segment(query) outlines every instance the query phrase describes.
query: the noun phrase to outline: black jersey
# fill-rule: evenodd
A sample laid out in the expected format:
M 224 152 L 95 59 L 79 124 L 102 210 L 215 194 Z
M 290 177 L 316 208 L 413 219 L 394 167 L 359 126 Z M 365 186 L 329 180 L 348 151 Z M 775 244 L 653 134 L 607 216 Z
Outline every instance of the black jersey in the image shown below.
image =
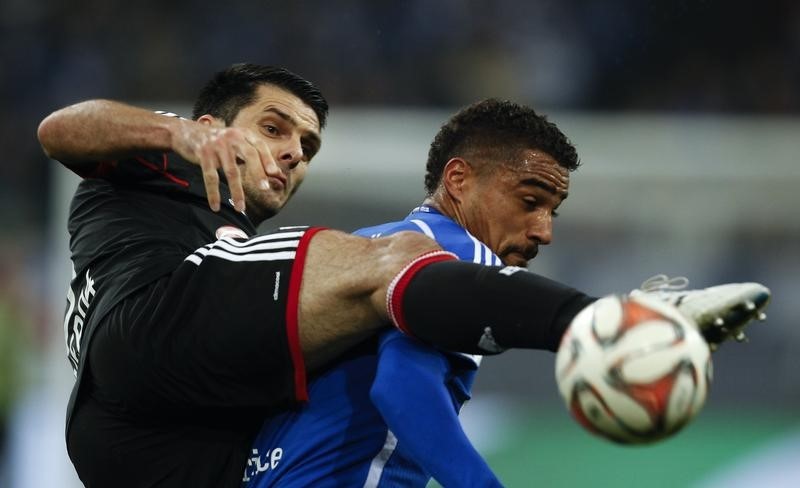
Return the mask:
M 217 214 L 209 209 L 200 168 L 171 153 L 148 153 L 128 160 L 99 163 L 91 174 L 84 174 L 72 201 L 68 223 L 73 274 L 68 296 L 64 325 L 68 358 L 80 383 L 82 353 L 91 339 L 95 327 L 115 304 L 141 287 L 171 272 L 189 255 L 202 246 L 216 240 L 221 232 L 233 232 L 245 237 L 255 234 L 255 227 L 245 215 L 234 210 L 227 187 L 222 183 L 220 189 L 223 205 Z
M 318 228 L 290 227 L 259 235 L 245 214 L 234 211 L 227 186 L 219 185 L 224 207 L 217 214 L 209 209 L 200 169 L 174 154 L 153 153 L 123 161 L 100 164 L 81 182 L 72 203 L 69 226 L 74 273 L 64 325 L 69 357 L 77 377 L 68 408 L 66 429 L 67 451 L 86 487 L 137 487 L 150 486 L 239 487 L 250 446 L 263 418 L 307 399 L 305 367 L 298 334 L 299 293 L 307 248 Z

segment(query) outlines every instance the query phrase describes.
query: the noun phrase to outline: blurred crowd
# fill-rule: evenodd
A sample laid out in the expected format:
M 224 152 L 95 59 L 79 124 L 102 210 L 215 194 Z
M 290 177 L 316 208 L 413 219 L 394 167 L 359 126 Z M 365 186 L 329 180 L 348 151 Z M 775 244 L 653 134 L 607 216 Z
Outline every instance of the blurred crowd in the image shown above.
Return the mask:
M 90 97 L 110 97 L 133 101 L 190 100 L 211 71 L 241 60 L 285 65 L 318 83 L 335 106 L 365 105 L 457 106 L 488 95 L 505 96 L 551 109 L 605 110 L 714 111 L 745 113 L 797 113 L 800 105 L 800 4 L 789 0 L 762 2 L 725 2 L 721 0 L 571 0 L 470 0 L 328 1 L 278 2 L 263 0 L 225 2 L 84 0 L 77 2 L 6 0 L 0 4 L 0 135 L 6 163 L 0 166 L 2 222 L 25 228 L 42 222 L 46 211 L 45 164 L 35 140 L 36 122 L 56 107 Z
M 261 0 L 223 2 L 86 0 L 82 1 L 4 0 L 0 4 L 0 138 L 4 161 L 0 166 L 0 250 L 0 341 L 9 345 L 24 322 L 38 330 L 35 300 L 19 298 L 21 286 L 35 297 L 38 285 L 28 278 L 38 270 L 47 245 L 45 227 L 48 209 L 48 162 L 39 149 L 35 134 L 38 121 L 53 109 L 87 98 L 104 97 L 136 102 L 190 101 L 210 73 L 239 60 L 284 65 L 317 83 L 335 108 L 348 105 L 457 106 L 488 96 L 509 97 L 548 110 L 644 111 L 797 115 L 800 108 L 800 3 L 789 0 L 762 2 L 726 2 L 722 0 L 438 0 L 367 1 L 363 0 L 280 2 Z

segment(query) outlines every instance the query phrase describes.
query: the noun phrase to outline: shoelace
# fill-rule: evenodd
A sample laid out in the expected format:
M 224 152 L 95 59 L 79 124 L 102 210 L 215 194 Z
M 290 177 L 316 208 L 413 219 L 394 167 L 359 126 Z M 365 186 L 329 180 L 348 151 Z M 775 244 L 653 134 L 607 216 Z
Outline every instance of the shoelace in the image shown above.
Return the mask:
M 658 274 L 647 279 L 641 284 L 640 289 L 645 292 L 668 291 L 672 291 L 685 289 L 688 286 L 689 282 L 688 278 L 681 276 L 671 278 L 664 274 Z

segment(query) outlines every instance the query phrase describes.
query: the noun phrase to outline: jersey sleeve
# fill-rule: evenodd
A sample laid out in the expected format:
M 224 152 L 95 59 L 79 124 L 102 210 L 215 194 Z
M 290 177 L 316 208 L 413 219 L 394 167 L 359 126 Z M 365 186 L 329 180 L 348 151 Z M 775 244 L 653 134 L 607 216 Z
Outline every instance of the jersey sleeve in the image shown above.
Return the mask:
M 395 331 L 384 334 L 378 353 L 379 358 L 377 372 L 370 393 L 371 399 L 406 453 L 443 486 L 502 486 L 489 467 L 472 445 L 461 426 L 457 413 L 464 398 L 456 398 L 448 387 L 452 364 L 445 355 Z
M 118 160 L 101 161 L 85 168 L 78 174 L 84 179 L 102 179 L 116 184 L 127 185 L 154 185 L 179 188 L 188 188 L 195 175 L 192 174 L 190 165 L 171 153 L 152 151 L 142 153 L 138 155 Z

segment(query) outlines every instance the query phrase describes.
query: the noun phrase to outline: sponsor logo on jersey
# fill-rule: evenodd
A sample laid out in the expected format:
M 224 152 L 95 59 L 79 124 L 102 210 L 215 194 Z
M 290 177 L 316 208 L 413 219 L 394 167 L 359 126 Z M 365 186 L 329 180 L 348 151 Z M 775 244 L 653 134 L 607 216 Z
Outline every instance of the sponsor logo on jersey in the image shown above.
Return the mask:
M 491 327 L 485 327 L 484 332 L 479 341 L 478 346 L 480 348 L 488 353 L 496 354 L 504 351 L 504 349 L 498 345 L 493 336 L 492 332 Z
M 242 481 L 246 482 L 250 480 L 261 473 L 271 470 L 275 470 L 282 458 L 284 452 L 282 448 L 278 447 L 272 449 L 268 449 L 262 453 L 256 448 L 252 449 L 252 454 L 247 463 Z
M 67 297 L 68 305 L 64 322 L 67 356 L 73 368 L 73 373 L 77 375 L 77 371 L 81 352 L 81 341 L 87 314 L 91 304 L 96 294 L 95 281 L 91 276 L 89 270 L 86 270 L 84 285 L 77 296 L 71 286 L 68 290 Z
M 522 267 L 512 266 L 507 266 L 505 267 L 499 271 L 499 273 L 508 276 L 510 276 L 518 272 L 523 271 L 527 271 L 527 269 Z
M 274 301 L 278 301 L 280 288 L 280 280 L 281 272 L 277 271 L 275 274 L 274 290 L 273 295 L 273 299 Z
M 247 234 L 242 230 L 236 227 L 227 225 L 218 228 L 215 233 L 217 240 L 226 237 L 237 238 L 241 238 L 245 239 L 248 238 Z

